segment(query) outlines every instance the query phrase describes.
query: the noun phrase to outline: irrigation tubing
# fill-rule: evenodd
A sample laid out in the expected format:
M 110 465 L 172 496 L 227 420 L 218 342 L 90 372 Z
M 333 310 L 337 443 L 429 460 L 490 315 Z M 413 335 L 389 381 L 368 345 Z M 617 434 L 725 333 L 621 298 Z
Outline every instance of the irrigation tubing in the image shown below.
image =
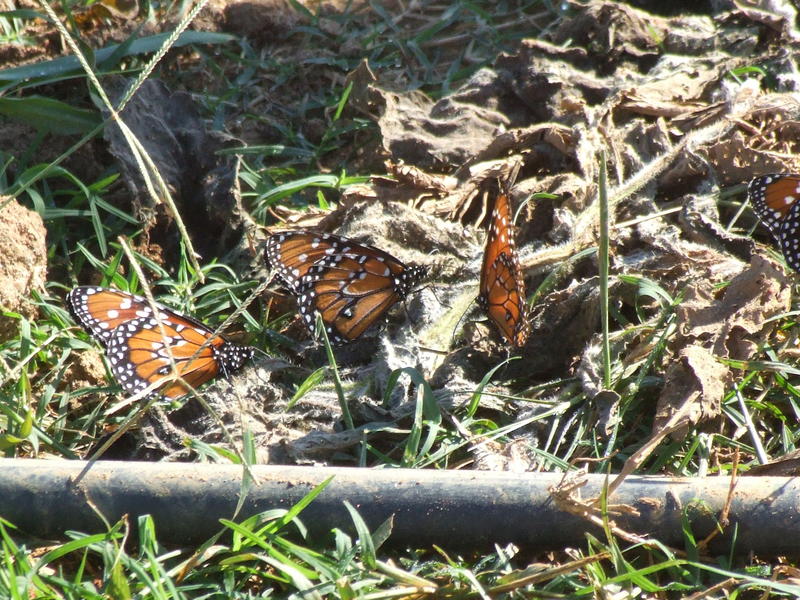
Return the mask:
M 393 523 L 388 545 L 419 548 L 435 544 L 446 549 L 479 550 L 511 542 L 530 552 L 584 545 L 587 531 L 603 538 L 603 532 L 583 518 L 560 509 L 549 490 L 563 480 L 561 474 L 437 470 L 330 468 L 283 466 L 255 466 L 251 469 L 258 481 L 249 491 L 238 519 L 272 509 L 290 507 L 320 483 L 333 475 L 332 481 L 300 515 L 312 541 L 330 540 L 333 527 L 354 532 L 344 500 L 354 506 L 372 531 L 391 516 Z M 230 465 L 97 461 L 77 485 L 72 482 L 86 464 L 75 460 L 0 459 L 0 515 L 26 534 L 46 539 L 62 539 L 66 530 L 94 533 L 107 531 L 96 510 L 112 523 L 127 514 L 133 523 L 138 515 L 152 515 L 159 541 L 179 545 L 198 544 L 220 530 L 219 518 L 231 518 L 238 499 L 243 474 L 241 467 Z M 685 518 L 698 540 L 712 531 L 730 495 L 729 477 L 683 478 L 629 476 L 608 501 L 612 504 L 621 504 L 636 509 L 614 517 L 614 524 L 629 532 L 648 536 L 671 546 L 683 547 Z M 729 504 L 729 522 L 709 546 L 712 552 L 744 554 L 751 551 L 763 556 L 800 555 L 800 480 L 786 477 L 739 477 Z M 589 475 L 579 494 L 586 499 L 600 496 L 607 482 L 605 475 Z

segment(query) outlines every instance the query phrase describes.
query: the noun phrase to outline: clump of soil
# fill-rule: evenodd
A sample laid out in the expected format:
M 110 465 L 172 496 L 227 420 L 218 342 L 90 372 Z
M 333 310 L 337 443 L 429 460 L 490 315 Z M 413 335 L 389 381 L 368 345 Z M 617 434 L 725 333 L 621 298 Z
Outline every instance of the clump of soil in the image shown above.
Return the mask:
M 12 198 L 0 197 L 0 305 L 6 311 L 18 313 L 26 318 L 33 319 L 38 315 L 38 310 L 31 300 L 33 291 L 43 293 L 47 274 L 47 261 L 46 230 L 39 214 L 24 207 Z M 0 315 L 0 341 L 5 341 L 19 334 L 19 319 Z

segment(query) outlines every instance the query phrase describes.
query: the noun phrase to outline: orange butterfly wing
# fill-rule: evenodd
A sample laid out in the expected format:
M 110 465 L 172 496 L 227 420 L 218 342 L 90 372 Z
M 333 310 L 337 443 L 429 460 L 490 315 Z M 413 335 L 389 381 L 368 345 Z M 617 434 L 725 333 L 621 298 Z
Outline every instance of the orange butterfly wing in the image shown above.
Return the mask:
M 79 286 L 70 291 L 66 298 L 68 308 L 77 321 L 94 337 L 105 344 L 121 324 L 152 315 L 152 310 L 145 298 L 122 291 L 92 286 Z M 163 320 L 167 319 L 172 311 L 159 306 L 162 310 L 159 317 Z
M 96 287 L 83 286 L 74 289 L 67 295 L 67 304 L 77 321 L 104 345 L 114 376 L 126 392 L 134 394 L 157 382 L 165 379 L 172 373 L 170 353 L 174 359 L 177 371 L 189 385 L 195 388 L 221 374 L 228 375 L 241 369 L 245 361 L 253 357 L 254 348 L 234 344 L 221 336 L 215 336 L 207 326 L 193 318 L 157 304 L 158 314 L 164 329 L 165 338 L 151 309 L 145 298 L 120 291 Z M 175 381 L 159 389 L 158 393 L 171 398 L 180 397 L 189 391 L 185 384 Z M 199 347 L 210 340 L 194 359 L 190 360 Z
M 313 332 L 317 313 L 321 316 L 332 345 L 342 345 L 355 340 L 374 324 L 397 302 L 404 299 L 415 285 L 426 275 L 427 269 L 420 266 L 407 266 L 388 253 L 377 248 L 334 235 L 301 230 L 274 234 L 267 241 L 265 256 L 268 265 L 297 298 L 301 316 L 308 327 Z
M 497 196 L 491 218 L 481 271 L 478 302 L 508 341 L 516 347 L 525 346 L 529 333 L 529 326 L 525 301 L 524 282 L 515 249 L 511 211 L 508 193 L 504 191 Z
M 405 266 L 390 254 L 372 246 L 358 243 L 336 235 L 305 230 L 298 230 L 272 234 L 267 241 L 265 251 L 265 260 L 269 268 L 275 271 L 276 275 L 292 292 L 296 292 L 301 281 L 315 264 L 339 255 L 349 256 L 356 259 L 367 256 L 384 262 L 394 270 L 402 270 Z
M 784 174 L 771 174 L 752 179 L 748 187 L 748 198 L 757 214 L 773 232 L 777 233 L 782 222 L 800 198 L 800 175 Z
M 770 174 L 752 179 L 748 187 L 748 198 L 758 216 L 768 227 L 779 245 L 788 265 L 796 271 L 800 271 L 800 201 L 800 175 L 794 174 Z
M 301 315 L 309 328 L 313 331 L 316 312 L 320 314 L 331 342 L 338 345 L 355 340 L 397 302 L 405 298 L 410 290 L 423 275 L 420 267 L 407 268 L 397 261 L 387 263 L 379 258 L 366 256 L 356 258 L 346 255 L 339 255 L 315 265 L 310 269 L 298 292 Z
M 230 354 L 234 346 L 219 336 L 209 336 L 210 332 L 197 328 L 189 322 L 176 323 L 173 319 L 164 322 L 167 344 L 154 318 L 136 319 L 120 333 L 112 338 L 107 349 L 113 375 L 128 392 L 136 393 L 159 381 L 168 379 L 172 373 L 170 353 L 175 362 L 176 371 L 190 387 L 196 388 L 218 376 L 224 363 L 227 374 L 239 370 L 246 359 L 251 357 L 253 351 L 242 348 L 243 352 Z M 158 389 L 158 393 L 170 398 L 178 398 L 187 393 L 190 389 L 178 379 Z M 210 337 L 212 341 L 193 358 L 197 350 Z

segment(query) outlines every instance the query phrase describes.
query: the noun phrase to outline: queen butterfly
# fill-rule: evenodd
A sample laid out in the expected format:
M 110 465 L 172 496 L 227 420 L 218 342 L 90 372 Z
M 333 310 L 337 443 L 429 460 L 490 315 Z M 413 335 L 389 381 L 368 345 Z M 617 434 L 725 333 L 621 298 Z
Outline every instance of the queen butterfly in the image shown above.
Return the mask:
M 221 374 L 227 377 L 242 368 L 243 364 L 253 356 L 254 348 L 233 344 L 223 336 L 214 334 L 207 326 L 193 318 L 156 303 L 158 315 L 164 328 L 164 336 L 150 306 L 145 298 L 122 291 L 90 286 L 80 286 L 70 291 L 66 297 L 67 305 L 75 319 L 96 339 L 103 344 L 114 376 L 125 391 L 134 394 L 163 379 L 167 379 L 172 372 L 170 352 L 175 362 L 177 372 L 185 382 L 175 379 L 157 392 L 169 398 L 177 398 L 189 392 L 187 385 L 196 388 Z M 209 340 L 208 344 L 195 356 L 195 351 Z
M 309 329 L 313 332 L 317 313 L 321 316 L 331 344 L 340 345 L 354 341 L 376 322 L 397 302 L 405 299 L 413 288 L 427 275 L 427 268 L 422 266 L 408 266 L 393 256 L 377 248 L 330 234 L 300 230 L 273 234 L 267 241 L 265 256 L 267 264 L 297 299 L 301 316 Z
M 529 333 L 529 326 L 525 301 L 524 283 L 515 248 L 512 219 L 508 191 L 504 189 L 497 195 L 490 223 L 480 276 L 479 293 L 477 302 L 499 329 L 507 340 L 516 347 L 524 346 Z
M 748 187 L 748 198 L 756 213 L 769 229 L 779 244 L 782 252 L 789 266 L 796 271 L 800 271 L 800 196 L 800 175 L 792 174 L 770 174 L 752 179 Z

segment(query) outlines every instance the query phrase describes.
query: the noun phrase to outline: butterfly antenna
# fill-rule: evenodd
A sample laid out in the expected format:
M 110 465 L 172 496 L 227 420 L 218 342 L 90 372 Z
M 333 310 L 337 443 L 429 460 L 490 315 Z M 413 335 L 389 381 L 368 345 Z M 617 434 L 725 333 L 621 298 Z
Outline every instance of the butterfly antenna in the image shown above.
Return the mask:
M 473 300 L 469 304 L 467 309 L 462 313 L 457 322 L 453 330 L 451 338 L 451 342 L 450 347 L 454 346 L 457 334 L 457 331 L 461 330 L 460 325 L 466 315 L 474 311 L 475 309 L 473 305 L 477 303 Z
M 440 299 L 439 299 L 435 291 L 433 284 L 426 284 L 426 285 L 416 290 L 415 289 L 415 293 L 419 293 L 427 289 L 429 289 L 436 300 L 438 304 L 447 308 L 451 307 Z M 405 305 L 405 299 L 404 302 Z

